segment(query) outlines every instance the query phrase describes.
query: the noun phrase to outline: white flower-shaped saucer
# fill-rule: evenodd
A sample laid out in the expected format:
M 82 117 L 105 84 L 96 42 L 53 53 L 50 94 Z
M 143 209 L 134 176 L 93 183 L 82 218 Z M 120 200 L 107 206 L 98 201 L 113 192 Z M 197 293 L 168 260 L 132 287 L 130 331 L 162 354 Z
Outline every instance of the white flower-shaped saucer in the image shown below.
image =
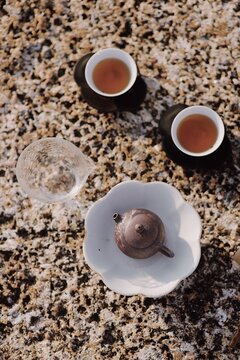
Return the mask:
M 110 190 L 106 196 L 96 202 L 88 211 L 85 222 L 86 236 L 83 247 L 84 256 L 87 263 L 91 268 L 100 274 L 105 285 L 115 292 L 128 296 L 140 294 L 150 297 L 161 297 L 172 291 L 178 284 L 195 270 L 199 262 L 201 254 L 200 244 L 201 228 L 201 223 L 199 215 L 192 206 L 185 202 L 178 190 L 168 184 L 161 182 L 143 183 L 136 181 L 127 181 L 118 184 Z M 175 256 L 170 259 L 159 252 L 150 258 L 144 259 L 133 259 L 124 254 L 118 247 L 114 238 L 115 223 L 113 219 L 113 213 L 123 213 L 134 208 L 145 208 L 155 213 L 162 219 L 166 233 L 166 246 L 174 252 Z

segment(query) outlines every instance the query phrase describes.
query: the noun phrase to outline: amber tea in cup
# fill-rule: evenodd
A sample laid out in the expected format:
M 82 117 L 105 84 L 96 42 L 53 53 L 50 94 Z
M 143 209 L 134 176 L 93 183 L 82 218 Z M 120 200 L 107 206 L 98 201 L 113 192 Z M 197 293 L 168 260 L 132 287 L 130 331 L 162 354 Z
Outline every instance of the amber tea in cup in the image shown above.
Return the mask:
M 135 62 L 131 56 L 123 50 L 115 48 L 106 48 L 108 49 L 103 49 L 95 53 L 88 61 L 86 65 L 85 71 L 85 75 L 86 81 L 90 88 L 95 92 L 100 95 L 109 97 L 118 96 L 123 94 L 127 92 L 132 87 L 136 80 L 137 76 L 137 67 Z
M 210 108 L 203 106 L 191 106 L 179 112 L 173 121 L 171 129 L 171 134 L 174 144 L 183 152 L 192 156 L 205 156 L 215 151 L 220 145 L 224 137 L 224 126 L 222 121 L 218 114 Z
M 205 151 L 209 149 L 213 146 L 216 141 L 217 137 L 217 128 L 213 121 L 208 117 L 204 115 L 200 114 L 195 114 L 187 117 L 180 123 L 178 127 L 177 132 L 178 139 L 181 145 L 187 150 L 192 152 L 196 152 L 196 153 Z
M 111 94 L 115 94 L 124 90 L 127 86 L 129 82 L 130 76 L 130 71 L 127 65 L 122 61 L 116 58 L 108 58 L 99 62 L 95 67 L 93 71 L 93 81 L 97 88 L 101 91 L 105 93 Z

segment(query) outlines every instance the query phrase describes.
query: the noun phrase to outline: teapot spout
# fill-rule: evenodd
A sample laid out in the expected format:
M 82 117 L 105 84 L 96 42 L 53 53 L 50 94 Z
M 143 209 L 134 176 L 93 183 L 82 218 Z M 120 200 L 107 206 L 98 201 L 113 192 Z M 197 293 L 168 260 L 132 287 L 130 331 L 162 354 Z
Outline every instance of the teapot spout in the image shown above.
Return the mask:
M 160 249 L 159 250 L 160 252 L 166 256 L 171 258 L 174 257 L 174 253 L 164 245 L 161 245 Z
M 118 213 L 114 213 L 113 216 L 113 220 L 117 223 L 118 223 L 122 221 L 122 216 Z

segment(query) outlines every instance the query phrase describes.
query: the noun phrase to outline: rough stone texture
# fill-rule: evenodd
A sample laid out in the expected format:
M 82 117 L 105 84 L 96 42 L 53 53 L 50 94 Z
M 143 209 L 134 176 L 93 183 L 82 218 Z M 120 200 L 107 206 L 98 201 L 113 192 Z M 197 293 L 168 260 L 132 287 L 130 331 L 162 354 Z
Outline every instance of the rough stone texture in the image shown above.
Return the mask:
M 239 1 L 204 1 L 200 0 L 176 1 L 50 0 L 2 0 L 0 4 L 0 190 L 0 359 L 29 359 L 73 360 L 126 359 L 152 360 L 167 359 L 215 359 L 234 360 L 239 357 L 239 344 L 233 349 L 228 348 L 229 343 L 240 322 L 239 269 L 231 258 L 239 246 L 239 80 L 239 25 L 240 5 Z M 200 215 L 203 223 L 202 256 L 198 269 L 172 293 L 160 299 L 145 298 L 141 296 L 125 297 L 112 292 L 104 286 L 99 275 L 90 270 L 83 259 L 84 221 L 87 208 L 95 201 L 103 196 L 116 184 L 127 179 L 136 179 L 145 182 L 156 180 L 168 182 L 176 187 L 187 201 L 193 205 Z M 19 187 L 14 173 L 18 156 L 29 143 L 45 136 L 59 136 L 71 141 L 96 162 L 96 169 L 74 203 L 66 205 L 44 205 L 28 198 Z M 209 105 L 222 116 L 233 150 L 233 163 L 209 172 L 186 170 L 170 161 L 163 149 L 158 127 L 162 112 L 169 106 L 178 103 Z M 73 69 L 76 62 L 83 54 L 110 46 L 120 47 L 133 55 L 148 86 L 148 96 L 137 113 L 100 114 L 83 101 L 80 90 L 73 80 Z

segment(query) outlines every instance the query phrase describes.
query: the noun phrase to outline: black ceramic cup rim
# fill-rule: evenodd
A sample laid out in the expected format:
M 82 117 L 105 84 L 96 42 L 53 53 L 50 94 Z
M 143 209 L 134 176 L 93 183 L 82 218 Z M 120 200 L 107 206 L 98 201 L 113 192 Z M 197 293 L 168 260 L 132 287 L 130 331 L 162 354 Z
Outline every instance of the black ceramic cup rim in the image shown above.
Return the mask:
M 174 119 L 171 126 L 171 136 L 174 143 L 179 150 L 188 155 L 196 157 L 200 157 L 208 155 L 216 151 L 219 147 L 224 139 L 225 131 L 224 125 L 222 120 L 216 112 L 210 108 L 205 106 L 189 106 L 178 113 Z M 212 147 L 202 152 L 193 152 L 186 149 L 181 145 L 178 139 L 177 132 L 179 126 L 182 121 L 187 117 L 195 114 L 199 114 L 204 115 L 210 118 L 213 122 L 217 128 L 217 138 L 215 142 Z
M 93 91 L 100 95 L 107 97 L 114 97 L 119 96 L 127 92 L 132 87 L 136 80 L 138 71 L 137 70 L 137 66 L 134 60 L 131 55 L 124 51 L 120 49 L 116 48 L 105 48 L 107 49 L 102 49 L 97 52 L 91 56 L 86 65 L 85 70 L 85 78 L 88 85 Z M 108 58 L 115 58 L 120 60 L 124 62 L 127 66 L 130 71 L 130 79 L 127 86 L 123 90 L 119 92 L 113 93 L 112 94 L 103 92 L 97 88 L 93 80 L 93 71 L 96 65 L 101 61 Z

